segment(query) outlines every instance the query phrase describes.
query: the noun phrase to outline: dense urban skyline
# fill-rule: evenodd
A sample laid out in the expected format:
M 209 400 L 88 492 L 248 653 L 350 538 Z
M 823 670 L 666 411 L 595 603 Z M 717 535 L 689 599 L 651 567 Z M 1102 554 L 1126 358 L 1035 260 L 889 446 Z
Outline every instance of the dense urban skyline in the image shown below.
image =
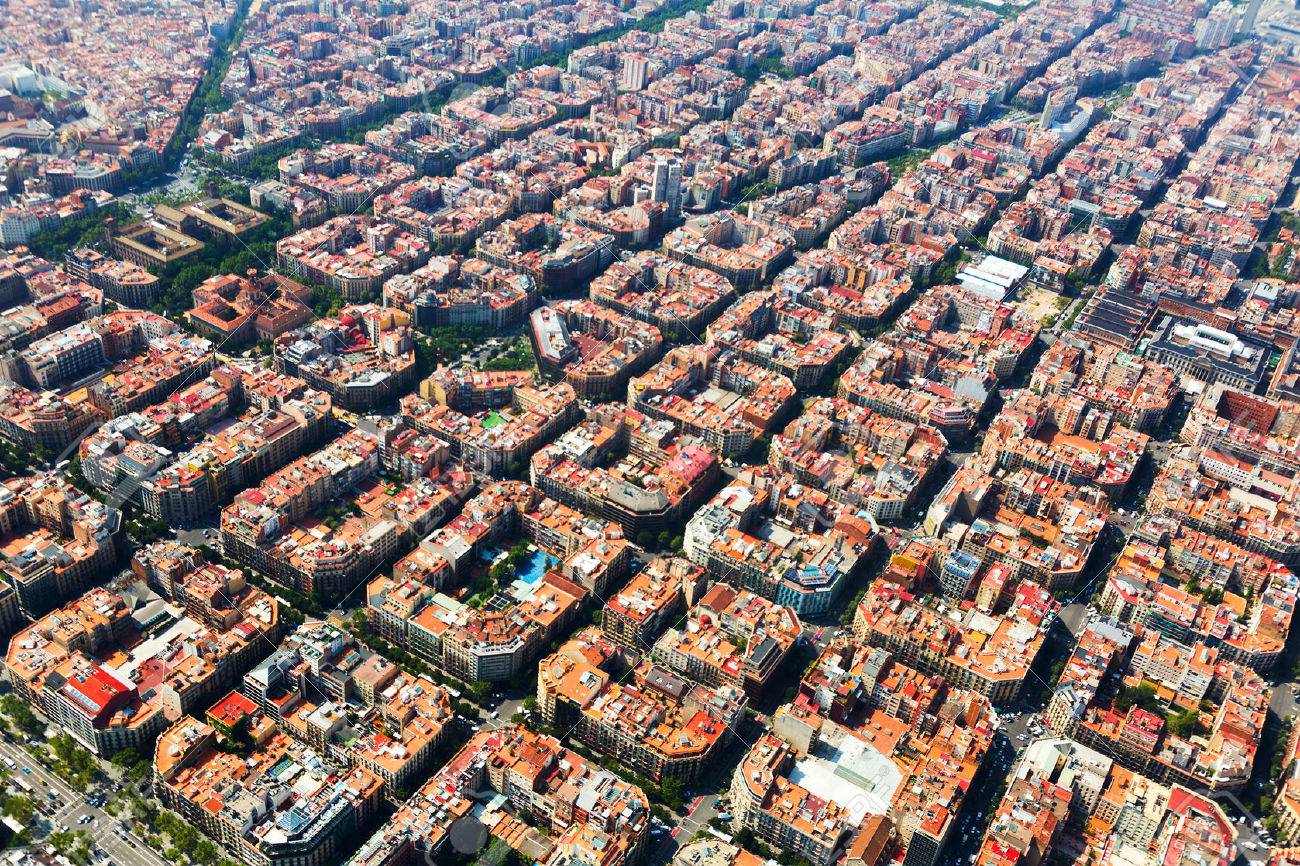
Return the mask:
M 2 866 L 770 866 L 1300 866 L 1300 647 L 1292 627 L 1300 581 L 1300 191 L 1300 14 L 1288 0 L 487 0 L 102 0 L 72 4 L 35 0 L 3 6 L 0 51 L 0 779 Z

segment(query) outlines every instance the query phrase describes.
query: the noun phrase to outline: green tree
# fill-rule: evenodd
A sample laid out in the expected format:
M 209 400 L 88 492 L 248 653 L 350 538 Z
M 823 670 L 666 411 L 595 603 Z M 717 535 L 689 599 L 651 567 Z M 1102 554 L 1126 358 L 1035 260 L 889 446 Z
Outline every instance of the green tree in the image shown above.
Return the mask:
M 668 804 L 670 808 L 677 810 L 681 808 L 683 804 L 683 785 L 680 779 L 670 777 L 664 779 L 660 784 L 660 792 L 664 801 Z
M 60 734 L 50 740 L 51 749 L 55 759 L 54 770 L 77 787 L 86 787 L 98 776 L 98 766 L 93 756 L 76 742 L 70 735 Z
M 3 813 L 23 825 L 30 825 L 35 814 L 36 808 L 31 798 L 20 795 L 15 795 L 4 798 L 3 807 Z
M 214 721 L 214 727 L 221 737 L 218 743 L 218 748 L 226 752 L 245 756 L 252 752 L 254 744 L 250 729 L 250 717 L 242 716 L 233 724 L 225 724 Z
M 422 378 L 426 377 L 437 368 L 440 357 L 432 341 L 423 335 L 415 334 L 414 347 L 417 375 Z
M 490 371 L 511 371 L 532 369 L 536 365 L 531 345 L 527 339 L 522 337 L 515 340 L 511 345 L 502 355 L 488 360 L 481 365 L 483 370 Z
M 1116 698 L 1114 706 L 1120 712 L 1126 712 L 1135 705 L 1142 709 L 1152 712 L 1159 712 L 1161 707 L 1155 686 L 1146 681 L 1136 686 L 1125 686 L 1121 688 Z
M 513 580 L 516 574 L 516 569 L 512 566 L 508 560 L 503 560 L 493 565 L 490 571 L 491 580 L 498 586 L 506 586 Z
M 148 780 L 152 771 L 151 764 L 146 758 L 134 764 L 127 770 L 126 779 L 132 784 L 137 786 Z
M 520 541 L 511 547 L 507 555 L 507 560 L 512 568 L 516 570 L 523 565 L 530 555 L 529 545 L 527 541 Z
M 92 839 L 88 834 L 83 831 L 72 832 L 64 830 L 59 830 L 52 833 L 46 838 L 46 842 L 55 853 L 66 857 L 74 863 L 80 866 L 89 862 Z
M 493 683 L 482 680 L 477 680 L 469 685 L 469 692 L 472 699 L 477 703 L 482 704 L 493 690 Z
M 13 693 L 0 697 L 0 710 L 17 729 L 30 735 L 38 735 L 44 730 L 44 726 L 37 717 L 27 703 Z
M 99 243 L 103 238 L 103 223 L 106 218 L 113 217 L 119 224 L 132 222 L 135 212 L 123 202 L 114 202 L 106 207 L 95 209 L 63 222 L 56 228 L 38 233 L 30 238 L 27 245 L 34 253 L 46 259 L 53 260 L 61 259 L 67 252 L 75 248 Z
M 113 754 L 109 760 L 113 765 L 123 769 L 127 769 L 142 760 L 140 753 L 134 747 L 128 747 Z
M 219 847 L 209 839 L 201 838 L 191 850 L 191 859 L 195 862 L 212 866 L 216 866 L 220 860 L 221 851 Z
M 1195 709 L 1188 709 L 1168 715 L 1167 726 L 1169 731 L 1176 736 L 1186 738 L 1195 733 L 1198 727 L 1199 719 L 1199 711 Z

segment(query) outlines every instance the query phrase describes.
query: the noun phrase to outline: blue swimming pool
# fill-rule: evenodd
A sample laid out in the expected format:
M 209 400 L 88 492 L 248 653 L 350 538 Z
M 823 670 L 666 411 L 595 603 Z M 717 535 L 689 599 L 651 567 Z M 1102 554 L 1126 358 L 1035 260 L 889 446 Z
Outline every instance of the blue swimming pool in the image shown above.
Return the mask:
M 531 553 L 527 559 L 520 565 L 517 575 L 517 579 L 527 585 L 531 586 L 537 583 L 546 571 L 555 564 L 556 560 L 542 551 L 538 550 Z

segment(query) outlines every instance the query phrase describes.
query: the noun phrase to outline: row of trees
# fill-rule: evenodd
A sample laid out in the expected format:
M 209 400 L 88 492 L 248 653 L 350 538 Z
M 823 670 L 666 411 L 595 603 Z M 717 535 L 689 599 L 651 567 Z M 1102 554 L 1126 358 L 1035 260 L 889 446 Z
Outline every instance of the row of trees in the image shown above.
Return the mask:
M 50 749 L 47 755 L 52 770 L 76 789 L 87 790 L 100 776 L 99 767 L 93 755 L 68 734 L 57 734 L 48 741 Z
M 3 714 L 6 728 L 29 737 L 39 736 L 44 732 L 45 726 L 35 714 L 27 703 L 13 693 L 8 693 L 0 697 L 0 714 Z
M 28 474 L 32 468 L 48 462 L 54 454 L 42 446 L 38 446 L 33 450 L 29 450 L 23 446 L 12 443 L 7 440 L 0 439 L 0 480 L 21 475 Z
M 164 167 L 174 168 L 197 135 L 202 120 L 208 113 L 217 113 L 230 109 L 230 102 L 220 91 L 234 57 L 235 52 L 243 38 L 246 16 L 252 0 L 239 0 L 231 23 L 229 36 L 216 42 L 204 73 L 180 117 L 174 134 L 163 154 Z
M 468 700 L 452 700 L 452 707 L 454 711 L 468 718 L 475 718 L 478 714 L 478 708 L 472 704 L 483 704 L 492 692 L 495 685 L 484 680 L 466 684 L 454 680 L 419 657 L 401 647 L 391 644 L 371 630 L 364 610 L 354 611 L 350 621 L 350 629 L 354 635 L 372 649 L 410 673 L 425 676 L 437 684 L 457 688 Z
M 119 223 L 128 223 L 134 219 L 135 213 L 125 202 L 113 202 L 105 207 L 92 210 L 64 221 L 57 227 L 38 233 L 30 238 L 27 245 L 34 254 L 52 261 L 60 260 L 67 251 L 99 242 L 103 237 L 103 223 L 106 218 L 112 217 Z
M 93 844 L 93 838 L 84 830 L 79 829 L 74 831 L 70 830 L 58 830 L 49 834 L 44 841 L 54 853 L 65 857 L 78 866 L 85 866 L 91 862 L 91 855 Z

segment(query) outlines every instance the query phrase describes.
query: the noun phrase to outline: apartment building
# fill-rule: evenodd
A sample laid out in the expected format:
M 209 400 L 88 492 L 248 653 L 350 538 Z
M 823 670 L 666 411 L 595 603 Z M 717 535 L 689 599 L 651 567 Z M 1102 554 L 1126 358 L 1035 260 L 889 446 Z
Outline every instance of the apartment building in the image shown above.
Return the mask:
M 606 602 L 602 612 L 601 629 L 610 638 L 626 646 L 637 648 L 651 646 L 667 626 L 686 610 L 686 606 L 703 594 L 706 582 L 704 568 L 679 557 L 657 557 L 631 579 L 623 588 Z
M 349 634 L 326 622 L 306 622 L 286 637 L 276 650 L 243 677 L 240 697 L 252 702 L 284 731 L 342 766 L 361 766 L 381 779 L 390 798 L 424 778 L 434 753 L 452 733 L 450 695 L 427 678 L 404 673 L 394 664 L 355 641 Z
M 890 650 L 907 662 L 927 672 L 944 676 L 952 685 L 978 692 L 999 706 L 1017 700 L 1045 639 L 1046 629 L 1058 605 L 1039 586 L 1026 582 L 1019 585 L 1009 611 L 994 616 L 972 608 L 960 614 L 943 604 L 931 605 L 882 580 L 873 583 L 854 613 L 854 636 L 867 643 Z
M 407 395 L 401 399 L 402 416 L 413 428 L 444 440 L 451 446 L 452 456 L 470 469 L 494 477 L 522 471 L 533 454 L 560 431 L 568 427 L 579 414 L 579 404 L 573 388 L 566 383 L 555 385 L 534 385 L 511 378 L 508 384 L 511 405 L 467 414 L 452 406 L 436 404 L 416 395 Z
M 618 404 L 601 404 L 588 411 L 586 420 L 534 454 L 530 463 L 530 479 L 545 494 L 570 506 L 619 524 L 630 537 L 673 530 L 704 500 L 720 472 L 718 459 L 689 436 L 678 436 L 670 421 L 657 421 Z
M 734 352 L 712 344 L 701 346 L 677 346 L 668 351 L 662 360 L 643 375 L 632 378 L 628 385 L 627 400 L 629 406 L 653 418 L 668 420 L 682 432 L 699 438 L 712 450 L 724 457 L 740 456 L 747 452 L 758 437 L 780 423 L 792 411 L 796 389 L 788 378 L 747 361 Z
M 412 387 L 416 380 L 415 344 L 408 314 L 373 304 L 346 306 L 336 318 L 321 318 L 278 336 L 273 347 L 277 371 L 304 379 L 309 385 L 330 395 L 334 403 L 351 411 L 364 412 L 396 399 Z
M 127 747 L 144 751 L 168 724 L 168 719 L 197 710 L 231 687 L 245 671 L 263 657 L 280 629 L 276 600 L 256 590 L 241 593 L 235 604 L 239 614 L 229 628 L 222 622 L 211 625 L 156 605 L 147 588 L 127 584 L 115 589 L 96 588 L 65 607 L 36 621 L 11 639 L 5 666 L 16 692 L 93 753 L 106 758 Z M 219 576 L 199 574 L 197 582 Z M 237 574 L 229 581 L 238 586 L 241 579 Z
M 657 327 L 666 341 L 678 342 L 704 335 L 706 326 L 735 298 L 735 288 L 726 278 L 707 269 L 687 264 L 658 252 L 646 251 L 613 263 L 590 283 L 590 300 Z
M 155 793 L 161 802 L 222 846 L 229 855 L 250 866 L 321 866 L 336 860 L 381 808 L 383 781 L 364 767 L 343 770 L 281 731 L 250 702 L 233 693 L 214 707 L 207 723 L 187 714 L 159 734 L 154 752 Z M 223 745 L 232 730 L 243 731 L 251 744 L 245 756 Z
M 709 326 L 707 334 L 709 340 L 732 349 L 749 362 L 763 366 L 788 378 L 799 389 L 817 388 L 846 356 L 854 345 L 850 337 L 836 329 L 837 321 L 833 315 L 802 306 L 788 297 L 771 290 L 750 293 L 739 299 Z
M 816 398 L 806 405 L 804 413 L 773 438 L 768 458 L 772 467 L 791 474 L 799 482 L 826 492 L 847 506 L 863 510 L 879 522 L 900 520 L 916 503 L 947 451 L 947 442 L 935 427 L 890 418 L 839 398 Z
M 38 617 L 80 595 L 93 582 L 111 569 L 117 558 L 117 540 L 121 525 L 121 513 L 80 491 L 57 473 L 14 477 L 0 484 L 0 552 L 3 556 L 2 575 L 15 592 L 20 609 L 29 619 Z
M 598 632 L 589 630 L 580 632 L 540 662 L 537 691 L 539 709 L 546 723 L 562 729 L 572 727 L 579 739 L 655 782 L 671 777 L 689 785 L 699 778 L 708 762 L 724 748 L 736 724 L 742 719 L 747 699 L 737 686 L 724 685 L 714 688 L 693 684 L 653 664 L 638 664 L 628 677 L 621 669 L 628 664 L 620 647 Z
M 45 448 L 58 453 L 96 419 L 94 407 L 84 403 L 74 403 L 53 392 L 35 391 L 17 385 L 0 385 L 0 433 L 13 442 L 27 448 Z
M 321 224 L 310 227 L 277 242 L 277 264 L 296 277 L 327 286 L 341 293 L 345 300 L 355 302 L 371 300 L 379 296 L 383 283 L 394 275 L 411 272 L 428 261 L 431 251 L 430 243 L 391 224 L 365 216 L 337 216 Z
M 481 327 L 497 333 L 520 323 L 541 300 L 541 289 L 531 276 L 496 266 L 478 258 L 435 255 L 423 266 L 407 274 L 399 274 L 386 281 L 383 290 L 385 306 L 396 308 L 408 314 L 416 327 Z
M 669 627 L 654 644 L 650 652 L 652 660 L 671 670 L 709 686 L 727 685 L 742 688 L 750 694 L 758 694 L 768 687 L 798 640 L 803 628 L 795 611 L 775 604 L 749 591 L 739 591 L 724 583 L 714 583 L 690 610 L 686 621 L 679 627 Z
M 628 380 L 642 372 L 660 356 L 662 341 L 657 328 L 588 301 L 557 301 L 533 311 L 529 318 L 529 333 L 540 370 L 545 374 L 562 376 L 582 399 L 620 399 L 626 393 Z
M 875 545 L 876 528 L 872 519 L 832 499 L 830 495 L 797 482 L 792 476 L 770 467 L 752 467 L 736 475 L 732 481 L 687 522 L 683 548 L 688 559 L 706 568 L 711 577 L 793 609 L 800 616 L 829 611 L 844 584 L 865 560 Z
M 450 827 L 473 810 L 499 840 L 530 857 L 557 857 L 559 862 L 598 863 L 615 866 L 634 863 L 646 845 L 650 805 L 641 790 L 563 746 L 552 737 L 531 732 L 523 726 L 509 726 L 498 730 L 475 733 L 446 765 L 425 784 L 374 836 L 367 840 L 347 866 L 398 866 L 416 855 L 436 859 L 454 849 Z M 476 797 L 487 793 L 486 809 L 475 809 Z

